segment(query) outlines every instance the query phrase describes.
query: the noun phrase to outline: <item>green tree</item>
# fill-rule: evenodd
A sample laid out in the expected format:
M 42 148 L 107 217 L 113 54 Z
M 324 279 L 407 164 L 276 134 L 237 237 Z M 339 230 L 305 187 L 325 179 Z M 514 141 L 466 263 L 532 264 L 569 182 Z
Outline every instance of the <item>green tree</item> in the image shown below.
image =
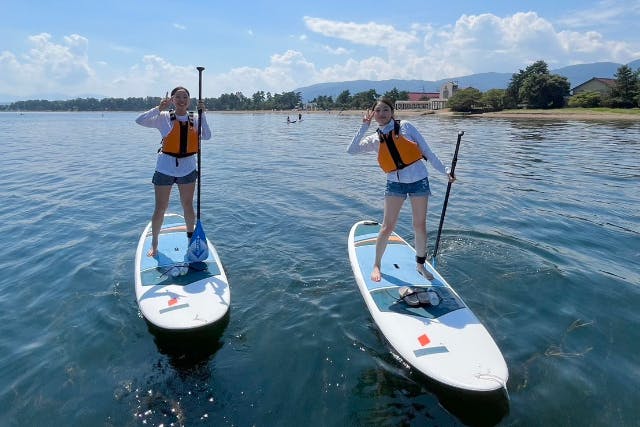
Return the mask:
M 570 85 L 566 77 L 557 75 L 543 74 L 534 74 L 527 77 L 524 81 L 520 89 L 519 96 L 520 101 L 525 103 L 531 108 L 539 108 L 543 109 L 550 108 L 562 108 L 564 105 L 564 99 L 569 93 Z
M 387 91 L 383 96 L 388 99 L 393 103 L 394 103 L 399 100 L 408 100 L 409 96 L 408 97 L 409 93 L 408 91 L 400 91 L 396 88 L 394 87 L 391 91 Z
M 550 74 L 547 65 L 544 61 L 537 61 L 524 70 L 520 70 L 518 74 L 513 74 L 511 81 L 506 90 L 505 105 L 509 108 L 513 108 L 524 102 L 528 107 L 539 108 L 559 108 L 564 106 L 564 99 L 569 93 L 570 85 L 566 77 L 554 74 Z
M 504 109 L 505 104 L 506 90 L 502 89 L 491 89 L 484 93 L 483 93 L 480 101 L 486 109 L 493 111 L 499 111 Z
M 638 95 L 639 83 L 638 72 L 634 73 L 628 65 L 624 65 L 619 68 L 614 76 L 616 81 L 611 94 L 611 101 L 613 106 L 621 108 L 631 108 L 638 105 L 637 99 Z
M 328 110 L 334 108 L 334 102 L 331 96 L 326 96 L 322 95 L 317 97 L 311 102 L 315 103 L 318 108 L 322 110 Z
M 524 70 L 519 70 L 518 74 L 513 74 L 511 81 L 506 89 L 505 104 L 506 108 L 514 108 L 521 102 L 520 97 L 520 90 L 526 79 L 530 76 L 538 74 L 547 74 L 549 73 L 547 64 L 543 61 L 537 61 Z
M 479 90 L 471 87 L 459 90 L 448 100 L 448 106 L 452 111 L 463 112 L 470 112 L 481 104 L 482 94 Z
M 568 102 L 568 107 L 581 107 L 588 108 L 597 107 L 601 106 L 602 98 L 600 93 L 594 91 L 592 92 L 582 92 L 572 96 Z
M 264 91 L 257 91 L 259 92 L 255 92 L 252 96 L 252 108 L 255 110 L 265 109 L 265 104 L 266 96 Z
M 373 105 L 378 97 L 378 95 L 374 89 L 369 89 L 371 90 L 358 93 L 351 97 L 350 106 L 351 109 L 361 109 L 365 110 L 367 109 L 371 109 Z
M 351 97 L 350 92 L 349 90 L 345 90 L 341 93 L 340 93 L 336 99 L 335 103 L 338 108 L 345 109 L 349 107 L 351 102 Z

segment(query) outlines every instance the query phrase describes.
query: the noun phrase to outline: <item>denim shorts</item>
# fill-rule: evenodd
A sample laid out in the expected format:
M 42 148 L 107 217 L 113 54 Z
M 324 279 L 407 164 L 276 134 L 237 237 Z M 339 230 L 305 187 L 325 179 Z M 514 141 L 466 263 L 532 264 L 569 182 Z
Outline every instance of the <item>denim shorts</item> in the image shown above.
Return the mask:
M 178 184 L 187 184 L 195 182 L 197 178 L 197 170 L 195 170 L 185 176 L 179 177 L 175 177 L 168 175 L 155 171 L 152 179 L 152 183 L 156 185 L 161 186 L 171 185 L 175 183 Z
M 385 196 L 401 197 L 405 200 L 408 194 L 411 197 L 422 197 L 431 195 L 428 178 L 426 176 L 424 179 L 411 183 L 404 183 L 387 181 L 385 192 Z

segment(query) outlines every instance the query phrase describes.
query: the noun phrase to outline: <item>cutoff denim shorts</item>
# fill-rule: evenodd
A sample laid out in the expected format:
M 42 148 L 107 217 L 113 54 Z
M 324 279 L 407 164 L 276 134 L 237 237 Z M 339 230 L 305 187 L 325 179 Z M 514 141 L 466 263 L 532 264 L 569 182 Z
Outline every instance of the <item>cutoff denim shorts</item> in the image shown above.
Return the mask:
M 431 195 L 428 176 L 423 179 L 412 183 L 404 183 L 387 181 L 385 192 L 385 196 L 401 197 L 406 200 L 407 195 L 410 197 L 422 197 Z
M 197 178 L 197 170 L 195 170 L 190 173 L 182 177 L 175 177 L 168 175 L 155 171 L 152 179 L 152 183 L 156 185 L 161 186 L 171 185 L 175 183 L 178 184 L 187 184 L 195 182 Z

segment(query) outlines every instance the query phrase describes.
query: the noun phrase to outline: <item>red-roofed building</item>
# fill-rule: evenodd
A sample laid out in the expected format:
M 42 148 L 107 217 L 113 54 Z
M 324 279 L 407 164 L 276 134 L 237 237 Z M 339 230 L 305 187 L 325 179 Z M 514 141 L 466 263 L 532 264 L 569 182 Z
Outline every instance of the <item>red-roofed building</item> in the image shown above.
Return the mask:
M 439 98 L 440 94 L 434 92 L 430 93 L 420 92 L 409 92 L 408 95 L 408 101 L 427 101 L 431 99 L 435 99 Z
M 449 82 L 443 85 L 439 93 L 431 92 L 432 93 L 422 92 L 410 92 L 408 95 L 408 100 L 398 101 L 395 102 L 395 109 L 398 110 L 419 109 L 436 110 L 446 108 L 448 100 L 458 89 L 457 82 Z

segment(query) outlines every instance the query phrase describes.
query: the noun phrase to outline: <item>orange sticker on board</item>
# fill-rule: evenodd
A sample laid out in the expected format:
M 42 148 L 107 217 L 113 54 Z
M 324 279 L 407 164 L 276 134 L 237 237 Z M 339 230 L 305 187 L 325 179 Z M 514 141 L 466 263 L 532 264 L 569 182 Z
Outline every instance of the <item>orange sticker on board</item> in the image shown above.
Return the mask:
M 169 300 L 168 303 L 169 306 L 176 305 L 174 304 L 178 303 L 178 299 L 177 298 L 173 298 Z
M 423 346 L 425 346 L 430 343 L 430 341 L 429 337 L 425 334 L 424 334 L 418 337 L 418 339 L 419 343 Z

